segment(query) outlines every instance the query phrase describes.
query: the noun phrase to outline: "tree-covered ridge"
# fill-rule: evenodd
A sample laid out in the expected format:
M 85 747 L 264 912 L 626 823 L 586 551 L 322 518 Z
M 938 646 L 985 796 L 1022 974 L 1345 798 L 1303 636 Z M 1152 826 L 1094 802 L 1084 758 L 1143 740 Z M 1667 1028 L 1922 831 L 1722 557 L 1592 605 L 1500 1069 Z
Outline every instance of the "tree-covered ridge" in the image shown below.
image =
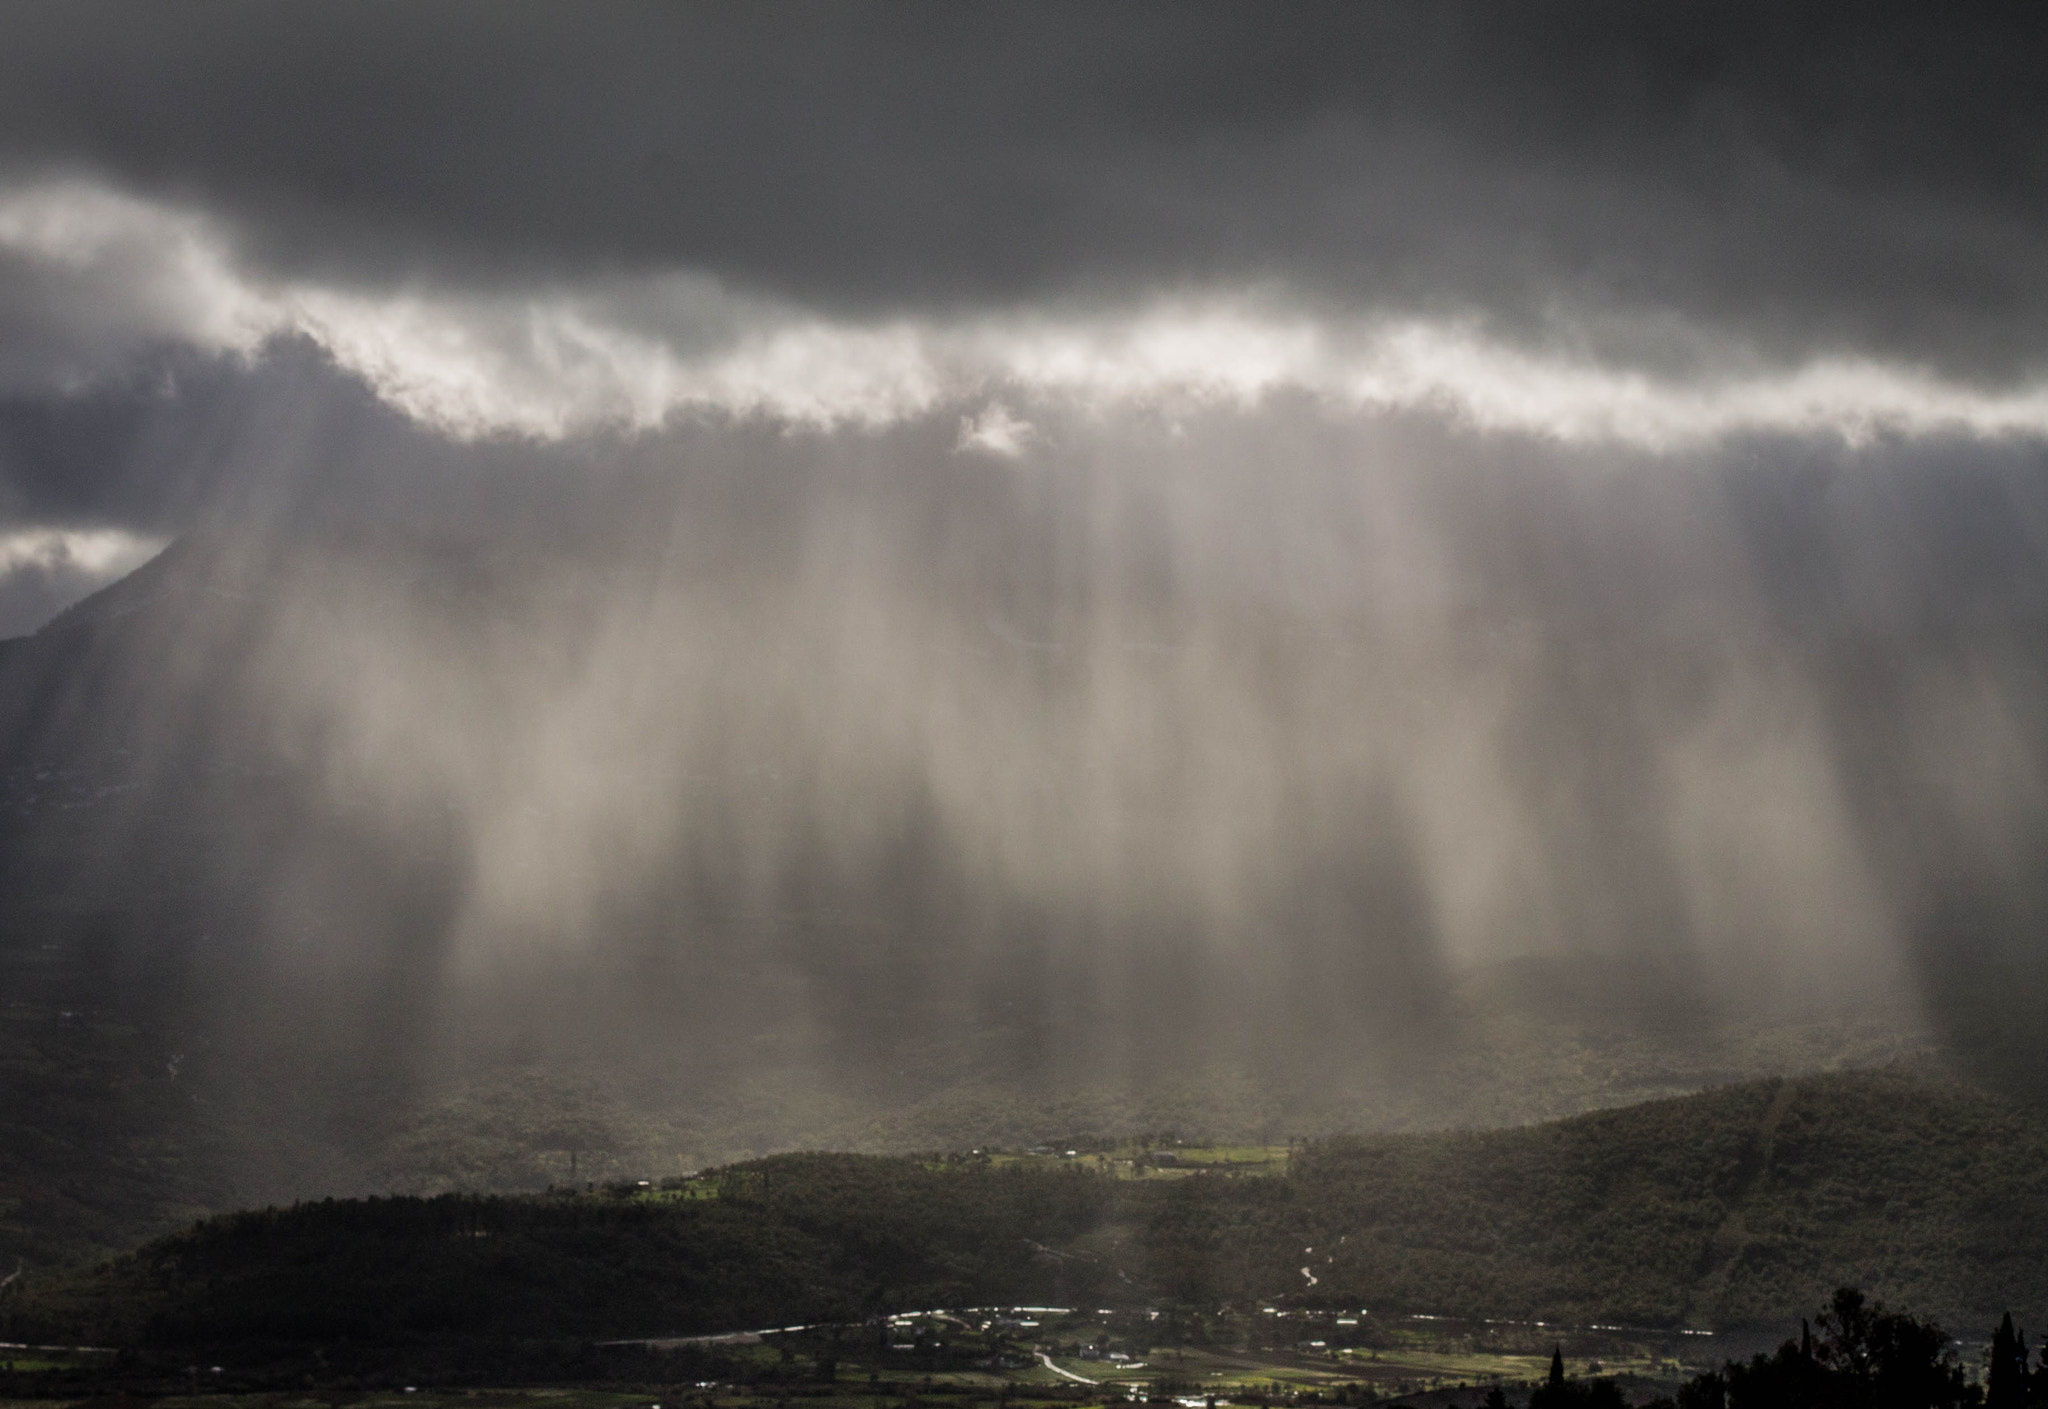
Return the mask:
M 1343 1238 L 1324 1281 L 1339 1295 L 1395 1286 L 1462 1312 L 1491 1306 L 1655 1324 L 1761 1325 L 1823 1299 L 1834 1285 L 1857 1284 L 1896 1304 L 1918 1306 L 1959 1323 L 1996 1318 L 2004 1306 L 2048 1307 L 2048 1134 L 2034 1111 L 2007 1106 L 1978 1092 L 1890 1071 L 1754 1084 L 1512 1131 L 1455 1136 L 1327 1141 L 1296 1161 L 1295 1184 L 1319 1194 L 1324 1242 Z
M 1050 1294 L 1076 1286 L 1059 1259 L 1037 1251 L 1042 1239 L 1071 1243 L 1103 1221 L 1111 1185 L 1077 1170 L 935 1166 L 922 1161 L 851 1155 L 791 1155 L 717 1172 L 672 1200 L 622 1190 L 534 1197 L 461 1196 L 330 1201 L 218 1217 L 75 1277 L 32 1286 L 9 1312 L 15 1329 L 109 1340 L 402 1340 L 438 1337 L 649 1335 L 720 1331 L 796 1321 L 860 1319 L 897 1306 L 971 1303 L 991 1288 Z
M 1284 1176 L 1126 1179 L 1094 1160 L 782 1155 L 659 1186 L 524 1197 L 446 1197 L 324 1202 L 213 1219 L 88 1272 L 24 1282 L 0 1308 L 16 1332 L 162 1339 L 681 1334 L 865 1317 L 905 1308 L 1000 1304 L 1250 1306 L 1265 1303 L 1662 1326 L 1776 1326 L 1850 1284 L 1953 1325 L 1992 1325 L 2006 1308 L 2035 1325 L 2048 1309 L 2048 1139 L 2030 1113 L 1947 1083 L 1892 1070 L 1760 1083 L 1511 1131 L 1330 1140 L 1298 1147 Z

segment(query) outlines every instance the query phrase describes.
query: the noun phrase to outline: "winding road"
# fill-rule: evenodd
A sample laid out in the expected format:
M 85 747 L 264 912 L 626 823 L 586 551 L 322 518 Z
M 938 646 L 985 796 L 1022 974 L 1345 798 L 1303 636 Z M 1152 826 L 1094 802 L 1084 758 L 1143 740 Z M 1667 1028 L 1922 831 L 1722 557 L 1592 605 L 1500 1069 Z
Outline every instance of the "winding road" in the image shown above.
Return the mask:
M 1039 1350 L 1038 1357 L 1045 1367 L 1057 1374 L 1069 1380 L 1088 1385 L 1100 1385 L 1099 1381 L 1087 1378 L 1066 1370 L 1056 1365 L 1048 1353 Z

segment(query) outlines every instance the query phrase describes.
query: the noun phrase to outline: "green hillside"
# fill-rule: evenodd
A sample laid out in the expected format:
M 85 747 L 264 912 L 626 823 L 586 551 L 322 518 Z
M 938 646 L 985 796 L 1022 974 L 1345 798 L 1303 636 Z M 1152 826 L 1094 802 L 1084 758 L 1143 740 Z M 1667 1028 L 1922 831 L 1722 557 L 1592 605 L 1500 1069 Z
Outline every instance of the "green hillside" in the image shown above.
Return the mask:
M 1846 1282 L 1957 1326 L 1989 1325 L 2005 1307 L 2037 1325 L 2048 1311 L 2048 1133 L 2033 1114 L 1950 1084 L 1891 1070 L 1752 1084 L 1508 1131 L 1330 1140 L 1300 1148 L 1277 1178 L 1211 1173 L 1133 1180 L 1110 1157 L 917 1159 L 825 1154 L 776 1157 L 661 1185 L 535 1196 L 332 1201 L 213 1219 L 92 1270 L 23 1280 L 0 1306 L 8 1338 L 82 1336 L 104 1341 L 405 1341 L 423 1337 L 646 1336 L 861 1318 L 883 1310 L 1012 1302 L 1070 1305 L 1293 1305 L 1656 1326 L 1782 1326 Z
M 2010 1306 L 2036 1317 L 2048 1304 L 2048 1133 L 2037 1112 L 1893 1070 L 1747 1085 L 1514 1131 L 1458 1136 L 1329 1142 L 1298 1161 L 1291 1183 L 1316 1207 L 1310 1242 L 1335 1258 L 1321 1275 L 1328 1295 L 1424 1302 L 1468 1312 L 1506 1311 L 1654 1324 L 1749 1325 L 1783 1319 L 1844 1283 L 1965 1325 Z

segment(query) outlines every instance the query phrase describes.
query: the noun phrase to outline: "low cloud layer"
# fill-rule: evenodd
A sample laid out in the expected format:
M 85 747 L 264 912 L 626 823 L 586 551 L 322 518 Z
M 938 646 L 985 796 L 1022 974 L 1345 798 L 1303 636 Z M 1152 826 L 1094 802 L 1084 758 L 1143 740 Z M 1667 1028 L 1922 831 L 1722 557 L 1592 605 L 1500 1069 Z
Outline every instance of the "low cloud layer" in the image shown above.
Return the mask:
M 875 429 L 997 394 L 1109 411 L 1141 406 L 1168 417 L 1220 404 L 1248 410 L 1273 395 L 1304 394 L 1340 413 L 1434 412 L 1488 431 L 1670 451 L 1733 435 L 1832 436 L 1855 444 L 1879 435 L 2048 436 L 2048 383 L 1986 391 L 1915 367 L 1844 355 L 1774 368 L 1738 347 L 1700 346 L 1686 375 L 1503 344 L 1471 321 L 1391 321 L 1308 311 L 1279 296 L 1187 294 L 1137 308 L 1014 310 L 948 322 L 902 317 L 876 323 L 835 322 L 806 309 L 736 296 L 705 274 L 682 272 L 575 288 L 464 294 L 411 288 L 368 290 L 262 278 L 243 266 L 230 231 L 205 217 L 78 182 L 0 192 L 0 255 L 12 260 L 11 381 L 15 390 L 63 394 L 127 372 L 138 357 L 167 342 L 249 362 L 279 339 L 306 339 L 403 414 L 456 439 L 506 435 L 539 438 L 658 430 L 676 418 L 766 419 L 813 430 Z M 1025 424 L 989 401 L 973 442 L 1013 453 Z

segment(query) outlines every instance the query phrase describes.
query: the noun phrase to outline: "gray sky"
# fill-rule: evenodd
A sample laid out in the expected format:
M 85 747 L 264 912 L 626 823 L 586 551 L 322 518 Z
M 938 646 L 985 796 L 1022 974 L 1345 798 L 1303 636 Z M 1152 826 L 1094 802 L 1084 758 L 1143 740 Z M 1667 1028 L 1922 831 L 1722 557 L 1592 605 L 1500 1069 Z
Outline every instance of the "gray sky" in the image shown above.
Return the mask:
M 1935 16 L 1915 7 L 1535 5 L 1244 6 L 1050 3 L 1031 5 L 542 6 L 206 5 L 156 13 L 116 5 L 10 6 L 0 101 L 5 165 L 23 181 L 69 174 L 217 219 L 250 272 L 369 289 L 414 279 L 447 289 L 516 290 L 687 270 L 831 316 L 867 319 L 1073 302 L 1129 305 L 1165 291 L 1269 284 L 1322 310 L 1479 318 L 1514 338 L 1570 342 L 1601 317 L 1723 340 L 1779 359 L 1856 352 L 1998 381 L 2039 369 L 2044 107 L 2031 67 L 2042 19 L 2022 5 Z
M 1249 966 L 1322 1023 L 1431 982 L 1432 965 L 1591 947 L 1672 953 L 1740 988 L 1940 991 L 1950 933 L 2025 958 L 2048 814 L 2033 630 L 2048 520 L 2048 105 L 2040 8 L 1728 5 L 63 5 L 0 7 L 0 631 L 23 630 L 187 529 L 287 521 L 498 538 L 546 588 L 515 645 L 387 595 L 426 559 L 360 547 L 259 584 L 276 609 L 242 635 L 295 763 L 367 786 L 400 830 L 452 815 L 469 881 L 446 940 L 458 968 L 529 923 L 559 939 L 683 852 L 754 899 L 797 876 L 835 896 L 941 897 L 897 924 L 908 973 L 964 933 L 1000 952 L 1049 914 L 1084 971 L 1098 930 L 1136 973 L 1149 927 L 1214 951 L 1292 953 Z M 617 799 L 718 770 L 718 806 L 776 798 L 755 832 L 704 804 L 635 803 L 644 858 L 611 831 Z

